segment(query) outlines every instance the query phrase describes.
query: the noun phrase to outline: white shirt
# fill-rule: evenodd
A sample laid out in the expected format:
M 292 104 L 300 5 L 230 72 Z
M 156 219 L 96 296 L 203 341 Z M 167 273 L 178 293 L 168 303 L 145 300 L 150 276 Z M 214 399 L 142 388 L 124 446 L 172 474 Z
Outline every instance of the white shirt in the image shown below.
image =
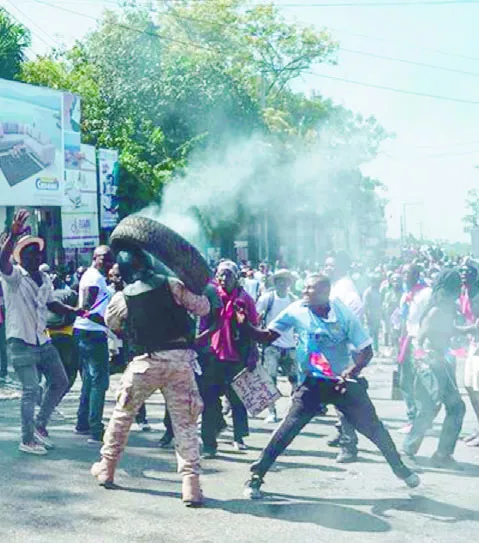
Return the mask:
M 332 286 L 330 297 L 331 301 L 338 300 L 351 310 L 358 319 L 361 319 L 364 313 L 364 305 L 354 284 L 351 278 L 346 276 L 336 281 Z
M 79 306 L 83 307 L 84 302 L 88 294 L 88 289 L 92 287 L 98 287 L 98 293 L 91 310 L 90 314 L 96 314 L 104 317 L 111 295 L 107 285 L 106 279 L 95 267 L 90 267 L 83 275 L 80 281 L 79 290 Z M 80 330 L 106 332 L 106 327 L 94 322 L 87 318 L 77 317 L 74 324 L 74 328 Z
M 257 310 L 260 315 L 267 311 L 271 295 L 273 295 L 273 303 L 270 310 L 266 316 L 266 327 L 285 309 L 291 305 L 296 300 L 289 294 L 284 298 L 280 298 L 275 291 L 273 292 L 266 292 L 260 297 L 256 305 Z M 294 334 L 294 330 L 290 329 L 282 334 L 272 345 L 284 349 L 290 349 L 295 348 L 296 344 Z
M 420 327 L 420 320 L 428 304 L 431 297 L 432 291 L 431 287 L 426 287 L 415 294 L 410 304 L 406 321 L 406 329 L 409 336 L 416 338 L 418 335 Z M 401 299 L 400 308 L 402 313 L 405 303 L 406 303 L 407 293 L 404 293 Z
M 40 272 L 42 280 L 42 287 L 38 286 L 25 269 L 18 265 L 14 265 L 11 275 L 0 274 L 4 294 L 6 317 L 6 331 L 7 339 L 14 338 L 21 340 L 30 345 L 43 345 L 50 341 L 47 331 L 47 304 L 53 302 L 53 288 L 50 278 L 46 273 Z
M 256 301 L 260 292 L 260 282 L 256 279 L 248 277 L 244 279 L 243 286 L 244 290 Z

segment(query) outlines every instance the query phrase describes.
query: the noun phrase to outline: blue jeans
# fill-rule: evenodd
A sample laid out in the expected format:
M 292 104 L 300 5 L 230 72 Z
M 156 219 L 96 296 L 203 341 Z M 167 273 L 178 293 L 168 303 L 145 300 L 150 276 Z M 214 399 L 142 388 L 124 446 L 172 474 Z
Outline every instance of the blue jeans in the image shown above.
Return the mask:
M 104 332 L 75 330 L 74 334 L 80 363 L 80 369 L 82 380 L 82 385 L 79 408 L 77 415 L 77 429 L 83 431 L 89 430 L 92 438 L 102 440 L 104 427 L 102 422 L 106 392 L 109 386 L 109 355 L 106 335 Z
M 21 415 L 22 423 L 22 443 L 31 443 L 34 439 L 34 414 L 39 384 L 39 373 L 43 374 L 46 379 L 46 390 L 41 403 L 40 410 L 37 416 L 36 424 L 37 428 L 45 428 L 54 409 L 61 400 L 68 385 L 68 380 L 58 352 L 51 343 L 40 346 L 30 345 L 18 340 L 8 340 L 9 357 L 22 385 Z
M 404 451 L 410 455 L 416 455 L 428 429 L 432 427 L 433 422 L 439 411 L 441 404 L 444 405 L 446 414 L 441 431 L 437 451 L 438 456 L 446 457 L 453 454 L 461 431 L 466 408 L 456 383 L 455 368 L 453 364 L 444 360 L 431 360 L 427 368 L 417 369 L 414 383 L 414 387 L 417 409 L 417 414 L 410 432 L 405 438 L 403 446 Z

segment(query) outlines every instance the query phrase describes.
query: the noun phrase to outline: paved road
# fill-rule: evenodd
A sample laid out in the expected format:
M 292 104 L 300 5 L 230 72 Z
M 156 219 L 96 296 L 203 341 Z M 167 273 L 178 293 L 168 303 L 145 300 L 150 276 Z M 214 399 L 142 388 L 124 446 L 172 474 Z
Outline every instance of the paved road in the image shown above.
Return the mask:
M 51 434 L 58 446 L 48 457 L 29 457 L 17 451 L 19 431 L 18 400 L 0 401 L 0 542 L 81 542 L 228 543 L 313 542 L 449 543 L 477 539 L 479 524 L 479 449 L 471 449 L 459 442 L 455 457 L 464 464 L 464 472 L 454 473 L 428 468 L 427 457 L 433 453 L 437 437 L 428 437 L 420 452 L 424 471 L 422 487 L 411 492 L 394 477 L 378 452 L 363 438 L 360 442 L 360 462 L 345 467 L 334 463 L 335 452 L 327 447 L 326 438 L 333 433 L 334 417 L 316 418 L 294 442 L 266 480 L 267 498 L 260 503 L 242 499 L 242 487 L 249 465 L 265 443 L 272 428 L 266 427 L 261 419 L 253 420 L 248 452 L 240 454 L 233 451 L 226 433 L 217 459 L 204 462 L 203 487 L 209 499 L 206 509 L 186 510 L 180 500 L 180 483 L 172 450 L 159 450 L 156 445 L 162 431 L 163 399 L 158 393 L 148 403 L 150 419 L 156 431 L 149 434 L 133 431 L 117 477 L 121 489 L 109 491 L 96 486 L 89 474 L 89 467 L 98 457 L 98 450 L 87 445 L 85 439 L 72 433 L 78 393 L 72 393 L 61 406 L 70 419 L 51 423 Z M 392 366 L 381 360 L 368 369 L 371 393 L 380 414 L 399 444 L 402 438 L 394 431 L 404 423 L 403 403 L 389 400 Z M 469 407 L 464 431 L 472 429 L 473 423 Z M 111 411 L 114 397 L 111 393 L 107 413 Z M 284 399 L 281 408 L 285 411 L 288 401 Z

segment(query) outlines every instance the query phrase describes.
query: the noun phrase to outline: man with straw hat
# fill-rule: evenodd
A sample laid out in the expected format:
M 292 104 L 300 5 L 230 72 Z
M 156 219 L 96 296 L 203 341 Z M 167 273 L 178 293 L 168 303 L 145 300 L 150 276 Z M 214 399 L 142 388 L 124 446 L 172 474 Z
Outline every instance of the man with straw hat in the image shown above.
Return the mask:
M 293 331 L 288 331 L 280 336 L 277 340 L 270 345 L 266 346 L 263 351 L 263 363 L 265 368 L 275 383 L 277 381 L 279 369 L 281 369 L 283 375 L 287 377 L 294 393 L 297 385 L 297 372 L 295 352 L 296 343 Z M 257 303 L 256 307 L 258 312 L 262 318 L 262 324 L 266 327 L 285 309 L 297 299 L 289 291 L 293 278 L 291 272 L 287 269 L 279 269 L 274 273 L 272 277 L 274 288 L 261 296 Z M 278 419 L 275 405 L 269 407 L 269 414 L 265 421 L 267 423 L 276 423 Z
M 47 333 L 47 309 L 60 314 L 74 313 L 83 315 L 83 312 L 54 300 L 51 280 L 47 274 L 39 270 L 43 259 L 44 239 L 25 234 L 26 229 L 25 225 L 29 215 L 26 210 L 20 210 L 15 216 L 9 233 L 5 238 L 0 249 L 0 277 L 4 293 L 7 318 L 6 329 L 9 357 L 23 388 L 21 405 L 22 437 L 19 450 L 26 453 L 44 456 L 53 445 L 46 430 L 46 426 L 53 411 L 61 399 L 68 385 L 68 380 L 61 360 Z M 38 389 L 40 372 L 46 376 L 47 388 L 38 415 L 34 421 L 35 407 Z

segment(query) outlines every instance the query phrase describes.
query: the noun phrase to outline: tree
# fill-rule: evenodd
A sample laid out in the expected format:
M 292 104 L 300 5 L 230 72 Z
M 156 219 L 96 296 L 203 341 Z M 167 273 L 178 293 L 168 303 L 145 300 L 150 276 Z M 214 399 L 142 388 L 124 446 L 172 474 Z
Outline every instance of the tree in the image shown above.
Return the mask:
M 19 72 L 21 64 L 25 59 L 25 50 L 30 44 L 30 34 L 27 28 L 20 24 L 14 22 L 5 9 L 0 8 L 0 78 L 12 80 L 16 77 Z
M 464 229 L 465 232 L 471 232 L 473 228 L 479 227 L 479 190 L 475 189 L 472 189 L 467 192 L 466 204 L 467 214 L 463 217 Z
M 57 51 L 47 57 L 23 64 L 22 77 L 24 81 L 79 93 L 82 98 L 82 132 L 86 143 L 119 149 L 122 169 L 120 190 L 122 213 L 134 212 L 152 202 L 160 202 L 172 179 L 182 190 L 175 199 L 182 211 L 196 215 L 210 239 L 232 239 L 270 209 L 284 209 L 285 220 L 302 211 L 317 217 L 329 217 L 342 227 L 363 214 L 377 215 L 381 207 L 374 183 L 366 183 L 360 172 L 360 166 L 374 157 L 382 141 L 389 136 L 372 116 L 366 119 L 332 103 L 318 94 L 308 97 L 291 89 L 291 82 L 318 62 L 335 63 L 338 45 L 327 30 L 319 31 L 287 22 L 276 7 L 268 5 L 247 6 L 242 0 L 184 0 L 175 3 L 158 2 L 158 11 L 148 10 L 133 2 L 121 13 L 106 12 L 97 29 L 69 51 Z M 242 147 L 241 159 L 248 167 L 238 174 L 237 159 L 229 156 Z M 220 176 L 219 186 L 211 184 L 211 176 Z

